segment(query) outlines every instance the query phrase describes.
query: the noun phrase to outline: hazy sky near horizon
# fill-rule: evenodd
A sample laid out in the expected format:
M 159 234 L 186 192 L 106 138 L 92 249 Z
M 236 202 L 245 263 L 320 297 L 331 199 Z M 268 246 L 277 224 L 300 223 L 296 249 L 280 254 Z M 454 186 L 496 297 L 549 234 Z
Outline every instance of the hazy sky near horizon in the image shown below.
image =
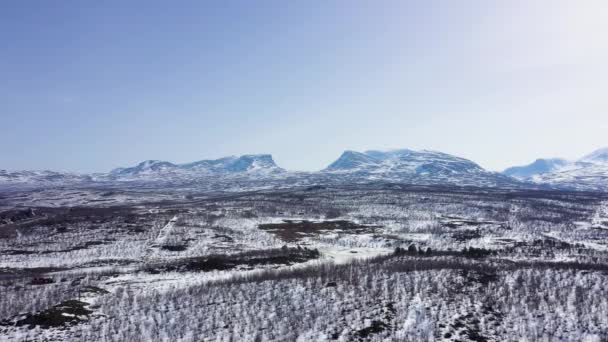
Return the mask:
M 0 169 L 46 169 L 85 172 L 107 171 L 151 158 L 179 163 L 239 154 L 272 153 L 277 164 L 291 170 L 321 170 L 346 150 L 404 148 L 437 150 L 468 158 L 493 171 L 530 162 L 538 157 L 578 158 L 608 144 L 608 0 L 573 0 L 453 1 L 447 0 L 345 1 L 10 1 L 0 1 Z

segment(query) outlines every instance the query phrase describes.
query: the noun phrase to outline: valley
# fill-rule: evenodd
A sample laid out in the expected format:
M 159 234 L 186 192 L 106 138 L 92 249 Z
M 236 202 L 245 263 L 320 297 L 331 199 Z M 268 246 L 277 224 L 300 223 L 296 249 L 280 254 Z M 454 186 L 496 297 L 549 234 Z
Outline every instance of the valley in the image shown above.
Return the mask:
M 441 185 L 408 185 L 395 183 L 343 184 L 225 192 L 178 190 L 166 187 L 119 189 L 92 188 L 20 190 L 3 192 L 0 205 L 0 341 L 147 341 L 151 340 L 196 341 L 236 340 L 301 341 L 435 341 L 605 340 L 608 332 L 606 283 L 608 272 L 608 195 L 600 193 L 525 189 L 476 188 Z

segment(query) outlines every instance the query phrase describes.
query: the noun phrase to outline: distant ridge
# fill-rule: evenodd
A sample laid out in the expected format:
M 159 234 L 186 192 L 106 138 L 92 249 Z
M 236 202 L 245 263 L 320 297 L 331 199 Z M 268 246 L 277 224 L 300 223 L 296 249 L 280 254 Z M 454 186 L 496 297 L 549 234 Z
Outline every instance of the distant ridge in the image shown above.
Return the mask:
M 110 173 L 113 177 L 139 177 L 152 176 L 160 174 L 179 173 L 197 173 L 204 175 L 228 173 L 251 172 L 280 172 L 285 170 L 278 167 L 270 154 L 260 154 L 256 155 L 251 155 L 233 156 L 210 160 L 204 160 L 183 164 L 174 164 L 166 161 L 150 160 L 144 161 L 133 167 L 113 169 Z
M 548 173 L 558 169 L 570 163 L 567 160 L 559 158 L 552 158 L 550 159 L 537 159 L 532 163 L 528 165 L 522 166 L 518 166 L 507 168 L 503 173 L 509 176 L 520 178 L 526 178 L 535 175 Z
M 556 158 L 550 159 L 538 159 L 534 162 L 527 165 L 508 168 L 503 173 L 523 181 L 539 184 L 548 184 L 556 188 L 577 190 L 596 191 L 608 191 L 608 148 L 601 148 L 575 161 L 570 161 L 563 159 Z
M 546 188 L 593 191 L 608 191 L 608 147 L 594 151 L 576 161 L 568 161 L 560 158 L 538 159 L 528 165 L 511 167 L 500 173 L 488 171 L 470 160 L 438 151 L 402 149 L 384 151 L 372 150 L 362 152 L 346 150 L 332 163 L 322 170 L 315 172 L 298 172 L 288 171 L 278 166 L 270 154 L 252 154 L 197 161 L 181 164 L 158 160 L 147 160 L 130 167 L 117 168 L 107 173 L 82 174 L 47 171 L 12 171 L 0 170 L 0 186 L 7 187 L 102 186 L 114 186 L 119 187 L 129 185 L 207 187 L 210 183 L 215 189 L 236 188 L 285 187 L 316 184 L 351 184 L 375 182 L 384 182 L 420 185 L 445 185 L 514 188 Z

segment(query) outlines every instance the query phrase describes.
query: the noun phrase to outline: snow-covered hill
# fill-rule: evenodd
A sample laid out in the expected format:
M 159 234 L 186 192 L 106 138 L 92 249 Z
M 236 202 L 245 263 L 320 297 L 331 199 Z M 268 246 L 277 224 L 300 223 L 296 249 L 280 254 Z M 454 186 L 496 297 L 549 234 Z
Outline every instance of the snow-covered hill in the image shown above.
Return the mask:
M 550 159 L 537 159 L 532 163 L 528 165 L 511 167 L 505 170 L 503 173 L 509 176 L 520 178 L 525 178 L 530 177 L 534 175 L 552 172 L 560 168 L 569 164 L 567 160 L 559 158 L 552 158 Z
M 604 148 L 595 151 L 575 161 L 567 161 L 563 159 L 539 159 L 533 163 L 525 166 L 513 167 L 506 170 L 503 173 L 527 182 L 531 182 L 539 184 L 548 184 L 554 187 L 570 189 L 593 191 L 608 191 L 608 148 Z
M 382 151 L 373 150 L 364 152 L 346 151 L 334 162 L 321 172 L 323 173 L 350 179 L 354 181 L 374 181 L 381 180 L 419 184 L 445 184 L 471 186 L 513 186 L 517 183 L 513 178 L 493 172 L 486 171 L 477 164 L 469 160 L 440 152 L 424 150 L 420 151 L 405 149 Z
M 42 171 L 15 171 L 13 172 L 5 170 L 0 170 L 0 185 L 21 186 L 43 186 L 47 185 L 50 186 L 65 185 L 86 183 L 92 181 L 92 175 L 82 175 L 74 173 L 70 173 L 50 171 L 46 170 Z
M 123 168 L 119 168 L 111 171 L 107 178 L 114 180 L 190 180 L 205 177 L 214 177 L 238 174 L 248 175 L 254 177 L 280 174 L 286 172 L 276 165 L 271 155 L 266 154 L 256 155 L 231 156 L 213 160 L 203 160 L 185 164 L 174 164 L 166 161 L 150 160 L 145 161 L 133 167 Z

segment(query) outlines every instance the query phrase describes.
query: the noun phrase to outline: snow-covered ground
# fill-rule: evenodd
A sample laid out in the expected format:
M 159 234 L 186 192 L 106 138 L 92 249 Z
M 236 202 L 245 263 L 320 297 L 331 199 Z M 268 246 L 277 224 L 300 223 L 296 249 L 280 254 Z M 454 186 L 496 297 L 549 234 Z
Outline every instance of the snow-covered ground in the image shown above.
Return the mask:
M 603 340 L 607 337 L 605 274 L 608 269 L 608 230 L 602 227 L 608 218 L 608 199 L 600 195 L 553 192 L 525 192 L 431 188 L 402 189 L 379 187 L 310 187 L 227 194 L 155 189 L 136 191 L 88 189 L 11 192 L 4 195 L 0 215 L 0 340 L 148 341 L 243 340 L 295 341 L 410 340 L 487 341 L 554 340 Z M 44 318 L 59 315 L 64 324 L 45 326 Z

